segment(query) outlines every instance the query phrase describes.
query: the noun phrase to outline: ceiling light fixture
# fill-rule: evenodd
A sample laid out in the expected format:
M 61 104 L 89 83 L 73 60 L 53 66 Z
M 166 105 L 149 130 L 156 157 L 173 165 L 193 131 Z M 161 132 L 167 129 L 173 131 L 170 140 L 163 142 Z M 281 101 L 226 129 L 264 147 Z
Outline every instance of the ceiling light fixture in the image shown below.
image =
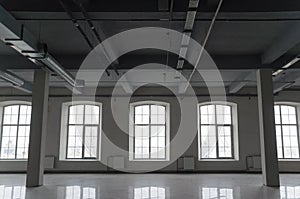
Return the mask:
M 8 82 L 9 82 L 16 86 L 20 87 L 24 85 L 24 81 L 17 77 L 12 74 L 2 71 L 0 71 L 0 78 L 1 78 L 7 81 Z

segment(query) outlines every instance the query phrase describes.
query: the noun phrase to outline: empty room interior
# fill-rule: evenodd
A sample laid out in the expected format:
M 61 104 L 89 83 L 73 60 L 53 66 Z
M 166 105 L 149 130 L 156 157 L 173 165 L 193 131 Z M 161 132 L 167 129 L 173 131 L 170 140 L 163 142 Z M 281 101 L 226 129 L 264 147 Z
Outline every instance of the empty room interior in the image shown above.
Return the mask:
M 251 0 L 246 1 L 232 0 L 78 0 L 0 0 L 0 199 L 191 199 L 300 199 L 300 10 L 300 2 L 296 0 Z

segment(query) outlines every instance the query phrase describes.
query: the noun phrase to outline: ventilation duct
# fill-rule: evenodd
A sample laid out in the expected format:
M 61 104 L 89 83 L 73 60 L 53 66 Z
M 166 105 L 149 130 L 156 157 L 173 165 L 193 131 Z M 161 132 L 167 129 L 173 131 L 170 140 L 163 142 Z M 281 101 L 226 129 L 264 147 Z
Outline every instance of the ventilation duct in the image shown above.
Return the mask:
M 39 66 L 45 66 L 52 71 L 56 73 L 64 80 L 73 87 L 84 87 L 84 81 L 77 81 L 61 66 L 59 62 L 54 59 L 49 53 L 48 55 L 47 49 L 45 45 L 39 43 L 29 31 L 21 24 L 8 13 L 4 8 L 0 6 L 0 37 L 3 42 L 10 46 L 17 51 L 34 63 Z

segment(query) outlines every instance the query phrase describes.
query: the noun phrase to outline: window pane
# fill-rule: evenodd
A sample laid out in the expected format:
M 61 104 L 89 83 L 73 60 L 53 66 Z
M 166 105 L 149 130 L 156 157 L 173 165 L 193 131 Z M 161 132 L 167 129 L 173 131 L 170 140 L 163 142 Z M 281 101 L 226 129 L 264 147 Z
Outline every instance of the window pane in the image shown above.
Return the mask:
M 157 187 L 143 187 L 141 188 L 134 188 L 134 199 L 165 199 L 166 197 L 165 188 Z
M 85 124 L 99 124 L 99 108 L 98 106 L 90 105 L 86 105 L 85 108 Z
M 214 124 L 215 122 L 215 106 L 213 105 L 204 105 L 206 106 L 201 106 L 200 109 L 201 124 Z
M 28 148 L 29 140 L 30 126 L 31 110 L 31 106 L 27 105 L 12 105 L 4 107 L 3 117 L 2 134 L 1 150 L 1 154 L 0 158 L 7 159 L 26 159 L 28 156 Z
M 149 127 L 147 126 L 136 126 L 135 129 L 135 158 L 149 158 Z
M 232 132 L 231 134 L 232 128 L 232 115 L 231 106 L 227 105 L 218 104 L 214 105 L 209 105 L 201 106 L 200 109 L 200 150 L 201 158 L 233 158 L 232 152 Z
M 149 137 L 149 127 L 147 126 L 135 126 L 135 137 Z
M 15 159 L 16 150 L 17 132 L 17 126 L 3 126 L 3 132 L 1 146 L 1 158 L 6 159 Z
M 231 111 L 230 106 L 222 105 L 216 105 L 217 122 L 219 124 L 231 124 Z
M 19 126 L 18 131 L 18 135 L 17 152 L 17 158 L 23 159 L 27 159 L 28 158 L 28 154 L 29 140 L 30 126 Z
M 283 155 L 282 148 L 283 150 L 282 141 L 281 126 L 280 125 L 276 125 L 276 134 L 277 148 L 278 158 L 283 158 Z
M 75 106 L 70 106 L 69 111 L 69 124 L 83 124 L 84 107 L 84 105 L 73 105 Z
M 201 150 L 201 154 L 202 158 L 214 158 L 218 157 L 216 155 L 216 134 L 215 127 L 213 126 L 202 126 L 201 129 L 201 146 L 202 146 Z
M 30 124 L 31 114 L 31 106 L 23 105 L 21 105 L 20 108 L 20 113 L 19 124 L 28 124 L 28 125 Z
M 11 105 L 13 106 L 8 106 L 4 107 L 4 113 L 3 124 L 16 124 L 14 125 L 18 124 L 19 109 L 19 105 Z
M 96 189 L 94 188 L 85 187 L 84 189 L 83 187 L 83 195 L 82 199 L 96 199 Z
M 165 124 L 165 107 L 163 106 L 155 105 L 151 105 L 151 124 Z
M 278 154 L 278 158 L 299 158 L 299 143 L 298 136 L 296 109 L 294 106 L 284 105 L 276 105 L 275 107 L 274 105 L 275 116 L 276 128 L 277 150 Z
M 84 156 L 88 158 L 96 158 L 97 156 L 97 141 L 98 127 L 94 127 L 86 126 L 85 129 L 85 138 L 84 143 L 85 141 L 84 148 Z
M 279 107 L 280 109 L 279 105 L 275 105 L 274 107 L 274 111 L 275 115 L 280 115 L 280 112 Z
M 202 188 L 202 199 L 213 199 L 211 198 L 220 199 L 233 199 L 233 189 L 223 188 Z
M 69 126 L 68 143 L 67 158 L 82 158 L 82 153 L 83 135 L 83 126 Z
M 166 110 L 165 106 L 159 105 L 150 104 L 148 105 L 143 105 L 135 106 L 134 109 L 135 110 L 134 114 L 134 158 L 139 159 L 152 159 L 165 158 L 165 153 L 166 131 L 165 133 L 166 127 L 166 120 L 165 122 L 166 114 Z
M 100 107 L 96 105 L 83 104 L 79 105 L 69 106 L 69 125 L 67 153 L 67 158 L 97 158 L 98 154 L 98 136 L 100 129 L 99 130 L 100 120 Z
M 218 127 L 218 143 L 219 157 L 229 158 L 232 157 L 232 151 L 231 134 L 231 127 L 229 126 L 225 126 L 221 127 Z
M 282 129 L 283 138 L 284 152 L 285 158 L 299 158 L 299 154 L 298 145 L 297 128 L 296 126 L 283 126 Z
M 80 186 L 67 186 L 66 189 L 66 198 L 69 199 L 67 198 L 74 199 L 81 199 L 81 190 Z

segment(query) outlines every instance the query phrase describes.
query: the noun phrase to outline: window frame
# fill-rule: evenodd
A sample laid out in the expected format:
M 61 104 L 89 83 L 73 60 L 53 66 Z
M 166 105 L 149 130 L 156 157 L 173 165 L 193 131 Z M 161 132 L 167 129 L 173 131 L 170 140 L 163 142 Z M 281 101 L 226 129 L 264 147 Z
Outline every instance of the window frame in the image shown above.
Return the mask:
M 61 161 L 100 161 L 101 159 L 101 148 L 102 144 L 101 140 L 102 134 L 102 111 L 103 111 L 102 107 L 102 103 L 98 102 L 86 101 L 78 101 L 74 102 L 66 102 L 62 103 L 61 114 L 61 123 L 60 138 L 59 159 Z M 69 123 L 70 111 L 70 107 L 72 106 L 76 106 L 78 105 L 94 105 L 99 107 L 99 122 L 97 136 L 97 153 L 96 158 L 90 157 L 92 158 L 86 157 L 84 157 L 84 152 L 82 154 L 82 158 L 68 158 L 67 154 L 68 150 L 68 142 L 69 128 L 67 128 L 71 125 Z M 84 142 L 83 145 L 82 150 L 84 151 Z M 83 131 L 83 140 L 84 138 L 84 129 Z M 91 125 L 94 126 L 98 126 L 96 125 Z M 85 126 L 83 123 L 83 127 Z M 85 106 L 84 109 L 85 111 Z
M 232 102 L 216 101 L 212 101 L 214 102 L 208 102 L 198 103 L 197 108 L 197 118 L 198 140 L 198 161 L 238 161 L 239 159 L 239 146 L 238 125 L 238 115 L 237 104 Z M 201 114 L 200 109 L 202 106 L 206 106 L 209 105 L 214 105 L 214 108 L 215 124 L 212 124 L 216 130 L 216 138 L 218 138 L 218 127 L 223 126 L 230 126 L 231 128 L 231 157 L 218 157 L 219 151 L 218 146 L 217 144 L 216 147 L 216 153 L 217 157 L 215 158 L 202 158 L 201 155 Z M 222 125 L 217 123 L 216 108 L 217 104 L 218 105 L 230 106 L 231 112 L 231 125 L 225 124 Z M 210 126 L 210 124 L 204 124 L 204 126 Z M 218 144 L 218 140 L 217 143 Z
M 168 102 L 156 101 L 140 101 L 136 102 L 130 103 L 129 116 L 129 161 L 135 161 L 139 162 L 146 161 L 151 161 L 155 162 L 164 161 L 169 161 L 170 159 L 170 105 Z M 151 158 L 151 138 L 149 141 L 149 158 L 140 158 L 136 159 L 135 156 L 135 141 L 134 137 L 135 137 L 134 129 L 135 125 L 134 121 L 135 115 L 135 107 L 137 106 L 141 106 L 143 105 L 155 105 L 164 106 L 165 108 L 165 158 Z M 150 134 L 152 132 L 149 132 L 149 136 Z M 148 125 L 151 126 L 151 124 Z
M 2 136 L 3 132 L 4 116 L 4 111 L 5 107 L 12 106 L 16 105 L 19 106 L 18 122 L 15 126 L 19 127 L 20 111 L 20 106 L 24 105 L 27 106 L 32 106 L 31 102 L 29 101 L 11 100 L 13 101 L 6 101 L 0 102 L 0 152 L 1 154 L 2 146 L 2 141 L 3 137 Z M 0 158 L 0 161 L 26 161 L 29 159 L 27 158 L 17 158 L 17 153 L 15 154 L 15 158 Z M 15 150 L 16 148 L 16 152 L 17 152 L 18 134 L 19 128 L 17 128 L 16 145 Z M 30 128 L 31 126 L 31 120 L 29 126 Z M 29 132 L 29 138 L 30 136 L 30 130 Z M 29 149 L 29 144 L 28 146 L 28 151 Z M 25 126 L 27 126 L 26 124 Z
M 157 192 L 156 193 L 159 193 L 160 188 L 162 190 L 163 190 L 164 195 L 163 199 L 169 198 L 169 192 L 168 187 L 149 186 L 144 186 L 142 187 L 133 187 L 132 193 L 132 197 L 129 193 L 129 198 L 138 199 L 142 199 L 143 195 L 143 189 L 148 189 L 148 196 L 145 196 L 149 199 L 155 198 L 153 197 L 155 196 L 152 196 L 151 188 L 152 189 L 156 189 Z M 137 196 L 136 198 L 136 192 L 139 191 L 141 192 L 141 197 Z M 160 195 L 158 194 L 159 199 L 160 197 Z M 158 197 L 154 197 L 156 198 Z
M 300 113 L 300 107 L 299 103 L 293 102 L 280 101 L 278 102 L 274 102 L 274 110 L 276 105 L 291 106 L 295 108 L 296 114 L 296 123 L 298 143 L 299 158 L 284 158 L 284 146 L 282 143 L 282 152 L 283 158 L 278 158 L 278 161 L 300 161 L 300 125 L 299 118 L 298 114 Z M 282 126 L 289 125 L 291 124 L 282 124 L 282 120 L 281 111 L 280 109 L 280 125 L 279 123 L 281 130 L 281 136 L 282 142 L 283 144 L 283 139 Z M 274 119 L 275 130 L 275 135 L 276 133 L 276 123 Z M 275 110 L 274 112 L 274 117 L 275 119 Z M 277 146 L 277 139 L 276 141 L 276 148 Z M 277 152 L 277 157 L 278 155 L 278 150 Z M 276 136 L 277 138 L 277 135 Z
M 206 199 L 204 196 L 203 198 L 203 196 L 205 189 L 209 192 L 209 198 L 212 198 L 211 194 L 210 194 L 213 189 L 215 189 L 217 196 L 217 198 L 223 198 L 223 195 L 221 194 L 222 190 L 225 190 L 227 194 L 227 191 L 231 191 L 232 197 L 235 198 L 235 189 L 231 187 L 199 187 L 199 198 Z M 227 198 L 230 196 L 226 195 L 224 196 Z

